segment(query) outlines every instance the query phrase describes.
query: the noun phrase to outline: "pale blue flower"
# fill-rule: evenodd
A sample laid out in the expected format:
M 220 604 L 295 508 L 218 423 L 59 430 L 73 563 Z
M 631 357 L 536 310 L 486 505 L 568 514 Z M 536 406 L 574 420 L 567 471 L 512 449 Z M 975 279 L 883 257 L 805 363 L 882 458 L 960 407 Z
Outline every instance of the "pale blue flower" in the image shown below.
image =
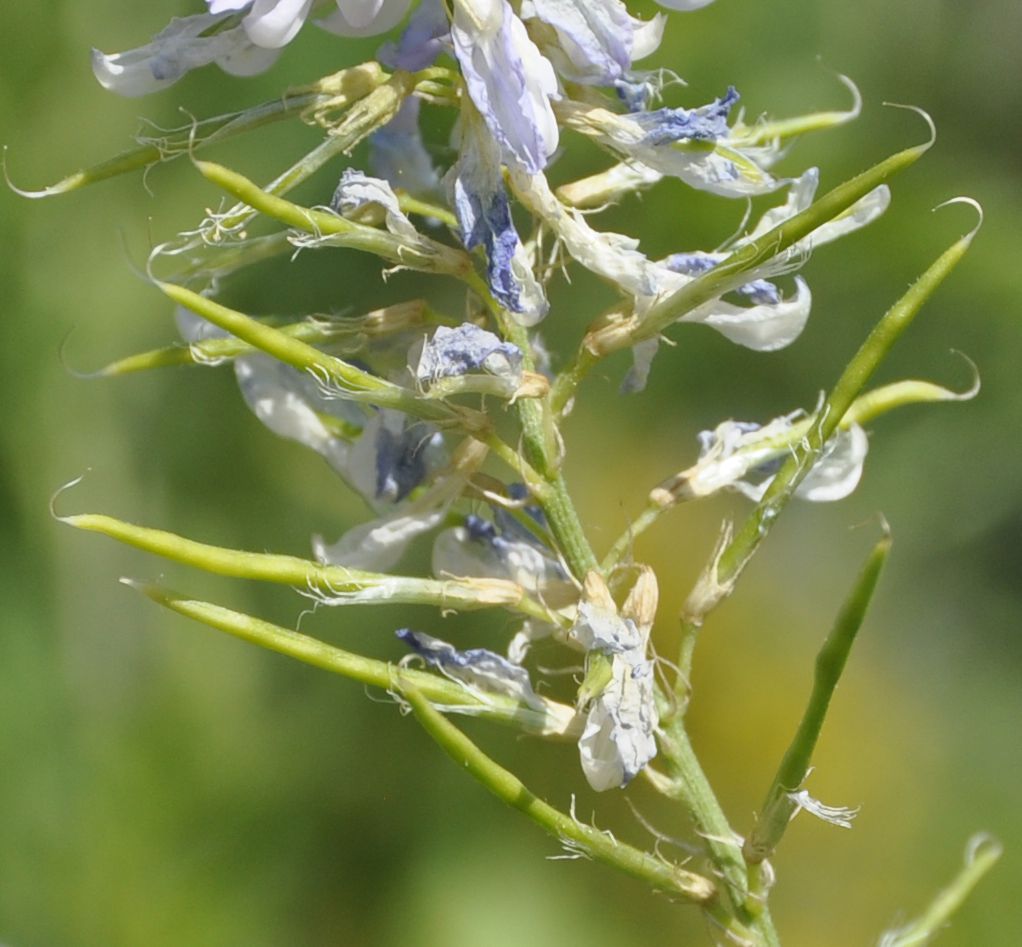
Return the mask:
M 422 138 L 419 118 L 422 100 L 412 97 L 404 101 L 394 118 L 370 137 L 370 164 L 377 176 L 386 180 L 395 188 L 399 188 L 416 197 L 430 197 L 440 188 L 440 177 Z
M 533 325 L 546 315 L 548 306 L 543 290 L 535 277 L 511 216 L 510 204 L 503 180 L 497 146 L 473 108 L 469 105 L 462 110 L 461 147 L 459 158 L 447 178 L 452 202 L 458 219 L 462 242 L 469 251 L 481 245 L 487 257 L 487 281 L 494 298 L 523 325 Z
M 757 503 L 762 498 L 781 465 L 789 456 L 795 439 L 794 424 L 804 416 L 800 411 L 774 419 L 766 425 L 728 420 L 711 430 L 699 433 L 700 454 L 697 463 L 678 476 L 683 485 L 681 496 L 701 497 L 726 489 L 736 490 Z M 859 425 L 853 424 L 836 432 L 826 444 L 809 472 L 796 489 L 795 496 L 814 502 L 830 502 L 845 498 L 854 490 L 860 480 L 869 445 L 867 436 Z
M 430 666 L 475 692 L 499 694 L 511 697 L 533 707 L 541 708 L 545 706 L 533 689 L 528 672 L 525 668 L 488 649 L 474 648 L 461 651 L 448 643 L 425 634 L 406 629 L 397 630 L 396 635 Z
M 542 47 L 563 78 L 579 82 L 600 85 L 612 85 L 628 76 L 632 63 L 654 52 L 661 41 L 665 17 L 660 14 L 648 23 L 631 16 L 623 0 L 527 0 L 522 6 L 522 17 L 527 20 L 534 17 L 552 27 L 557 38 L 557 44 L 547 44 Z
M 474 372 L 483 372 L 493 375 L 520 380 L 523 355 L 518 347 L 471 323 L 466 323 L 453 328 L 442 326 L 437 328 L 431 338 L 427 340 L 423 347 L 415 368 L 416 379 L 422 384 L 428 384 L 442 378 L 454 377 Z
M 454 0 L 452 35 L 455 54 L 461 66 L 468 93 L 500 148 L 503 162 L 516 164 L 536 174 L 544 167 L 558 144 L 558 126 L 550 101 L 559 96 L 557 79 L 550 62 L 543 56 L 506 0 Z

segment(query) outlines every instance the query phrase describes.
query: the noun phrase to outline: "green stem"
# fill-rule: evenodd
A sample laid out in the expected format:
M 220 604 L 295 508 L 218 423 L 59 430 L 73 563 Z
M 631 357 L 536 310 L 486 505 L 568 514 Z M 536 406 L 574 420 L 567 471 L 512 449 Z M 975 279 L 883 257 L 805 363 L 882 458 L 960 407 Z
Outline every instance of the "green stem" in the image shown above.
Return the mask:
M 741 843 L 719 804 L 696 756 L 680 718 L 676 718 L 669 725 L 660 743 L 671 780 L 670 794 L 684 805 L 688 811 L 710 859 L 722 879 L 732 908 L 737 917 L 743 911 L 749 888 L 748 873 L 742 856 Z
M 450 757 L 500 800 L 524 814 L 568 849 L 608 865 L 646 883 L 656 890 L 699 904 L 708 904 L 714 898 L 715 888 L 710 880 L 618 841 L 609 834 L 581 823 L 572 815 L 559 811 L 533 794 L 514 774 L 500 766 L 438 712 L 412 682 L 398 679 L 397 686 L 412 708 L 418 721 L 426 731 Z
M 395 668 L 392 664 L 351 653 L 308 636 L 214 604 L 187 598 L 159 586 L 122 579 L 124 583 L 138 590 L 157 603 L 184 616 L 248 642 L 353 680 L 389 691 L 393 691 L 399 678 L 410 682 L 430 699 L 454 712 L 460 712 L 516 727 L 553 739 L 577 740 L 581 720 L 572 708 L 540 697 L 543 706 L 523 704 L 505 695 L 491 694 L 481 697 L 456 682 L 422 671 Z
M 520 586 L 507 580 L 480 578 L 429 579 L 367 572 L 342 566 L 326 565 L 292 556 L 249 552 L 205 544 L 165 531 L 135 525 L 100 514 L 80 514 L 57 518 L 62 522 L 79 529 L 99 533 L 144 551 L 218 575 L 287 585 L 308 590 L 313 597 L 321 597 L 333 604 L 426 604 L 444 609 L 465 610 L 502 607 L 544 622 L 555 621 L 547 609 L 526 596 Z
M 937 895 L 921 916 L 900 929 L 888 932 L 880 939 L 880 947 L 921 947 L 929 942 L 948 922 L 979 882 L 1001 857 L 1003 849 L 1000 843 L 990 836 L 981 834 L 972 838 L 968 844 L 965 864 L 953 881 Z
M 771 856 L 798 807 L 790 795 L 802 785 L 810 770 L 810 764 L 830 702 L 844 668 L 889 553 L 891 541 L 887 533 L 876 544 L 816 659 L 812 693 L 799 726 L 768 791 L 755 826 L 747 838 L 743 850 L 747 863 L 758 864 Z

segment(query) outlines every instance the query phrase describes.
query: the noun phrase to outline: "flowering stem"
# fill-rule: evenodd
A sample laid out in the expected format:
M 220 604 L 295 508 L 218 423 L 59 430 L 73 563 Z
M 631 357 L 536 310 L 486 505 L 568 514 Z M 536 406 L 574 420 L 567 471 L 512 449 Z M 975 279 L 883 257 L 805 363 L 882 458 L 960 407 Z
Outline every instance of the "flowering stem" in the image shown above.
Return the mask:
M 742 856 L 741 845 L 718 802 L 695 754 L 680 717 L 675 717 L 668 725 L 659 743 L 670 777 L 668 794 L 682 803 L 688 811 L 710 859 L 723 880 L 731 903 L 736 911 L 742 911 L 748 895 L 748 873 Z
M 488 694 L 483 699 L 462 685 L 426 672 L 409 669 L 398 669 L 392 664 L 351 653 L 308 636 L 214 604 L 188 598 L 155 585 L 122 579 L 124 583 L 138 590 L 160 605 L 208 626 L 267 649 L 359 682 L 392 692 L 398 679 L 409 681 L 431 700 L 449 708 L 451 712 L 460 712 L 516 727 L 552 739 L 577 739 L 580 721 L 572 708 L 540 697 L 544 708 L 524 704 L 501 694 Z
M 827 440 L 835 432 L 848 410 L 895 343 L 907 329 L 924 304 L 965 255 L 978 229 L 974 229 L 957 241 L 936 260 L 878 322 L 837 381 L 804 439 L 792 452 L 792 457 L 779 472 L 756 509 L 721 555 L 719 564 L 720 584 L 729 590 L 733 583 L 764 538 L 797 486 L 808 473 Z
M 746 839 L 743 850 L 747 863 L 756 864 L 771 856 L 798 807 L 789 795 L 799 789 L 809 773 L 811 760 L 831 699 L 844 668 L 890 550 L 890 535 L 886 533 L 875 546 L 816 659 L 813 689 L 801 722 L 767 793 L 755 826 Z
M 517 777 L 494 761 L 437 711 L 412 681 L 398 678 L 395 685 L 410 705 L 419 723 L 450 757 L 502 801 L 523 813 L 569 850 L 611 866 L 646 883 L 655 889 L 691 902 L 707 905 L 714 899 L 715 887 L 710 880 L 618 841 L 609 834 L 580 823 L 573 815 L 559 811 L 534 795 Z
M 713 559 L 686 603 L 683 622 L 683 647 L 676 689 L 679 713 L 684 712 L 688 697 L 693 641 L 706 615 L 730 594 L 744 569 L 793 495 L 798 485 L 809 472 L 824 446 L 878 366 L 927 300 L 965 255 L 978 229 L 978 226 L 957 241 L 937 259 L 879 321 L 841 375 L 801 442 L 792 449 L 791 456 L 772 481 L 763 498 L 735 535 Z
M 560 468 L 560 442 L 550 395 L 543 398 L 525 398 L 517 401 L 525 457 L 542 479 L 543 489 L 536 493 L 536 498 L 542 508 L 559 548 L 573 575 L 581 582 L 590 571 L 599 570 L 599 564 L 588 540 Z M 527 330 L 512 319 L 495 300 L 484 281 L 474 272 L 466 281 L 487 306 L 495 318 L 505 339 L 516 345 L 523 354 L 523 367 L 528 371 L 535 371 L 535 358 Z

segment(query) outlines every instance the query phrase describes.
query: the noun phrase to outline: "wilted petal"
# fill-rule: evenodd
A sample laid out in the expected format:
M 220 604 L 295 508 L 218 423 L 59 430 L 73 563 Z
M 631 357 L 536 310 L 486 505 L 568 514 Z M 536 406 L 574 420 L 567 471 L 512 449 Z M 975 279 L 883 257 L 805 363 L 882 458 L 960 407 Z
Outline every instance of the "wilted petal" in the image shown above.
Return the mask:
M 331 201 L 331 206 L 341 214 L 348 216 L 369 205 L 375 204 L 384 210 L 387 229 L 393 234 L 412 242 L 417 242 L 421 236 L 418 231 L 401 209 L 396 195 L 388 182 L 379 178 L 371 177 L 356 169 L 350 168 L 344 171 Z
M 313 537 L 314 556 L 322 563 L 376 572 L 387 572 L 396 566 L 413 540 L 439 526 L 446 515 L 446 506 L 439 505 L 428 509 L 407 509 L 355 526 L 346 532 L 333 544 L 325 544 L 321 537 Z
M 475 690 L 512 697 L 531 706 L 540 707 L 545 706 L 532 687 L 528 672 L 525 668 L 490 650 L 477 648 L 460 651 L 444 641 L 407 629 L 402 629 L 395 634 L 410 647 L 429 665 L 436 668 L 445 675 Z
M 536 17 L 553 28 L 566 61 L 561 73 L 571 80 L 608 85 L 623 76 L 631 68 L 633 39 L 637 21 L 630 16 L 624 3 L 619 0 L 532 0 L 532 9 Z
M 241 394 L 249 407 L 264 425 L 277 435 L 302 444 L 323 455 L 336 471 L 347 477 L 350 445 L 327 428 L 323 418 L 335 417 L 357 430 L 366 420 L 364 411 L 352 402 L 325 398 L 312 378 L 283 363 L 264 355 L 251 355 L 236 360 L 234 366 Z
M 683 496 L 704 496 L 725 488 L 735 489 L 756 502 L 762 499 L 776 473 L 805 432 L 796 430 L 793 422 L 802 416 L 801 411 L 775 419 L 765 426 L 747 422 L 725 421 L 714 430 L 701 432 L 699 438 L 701 449 L 698 463 L 685 471 L 680 478 L 685 484 Z M 860 426 L 854 424 L 835 433 L 825 446 L 812 468 L 796 490 L 795 495 L 803 499 L 819 502 L 839 500 L 850 494 L 858 483 L 868 449 L 868 438 Z
M 385 409 L 376 412 L 352 447 L 347 471 L 349 479 L 362 495 L 379 504 L 392 504 L 403 499 L 414 489 L 428 480 L 447 460 L 442 435 L 428 423 L 410 418 L 401 412 Z
M 460 156 L 447 179 L 464 246 L 469 250 L 482 246 L 487 258 L 487 281 L 495 299 L 523 325 L 534 325 L 546 315 L 548 307 L 544 292 L 534 275 L 512 219 L 509 200 L 504 185 L 497 148 L 476 112 L 469 106 L 462 112 L 462 138 Z
M 586 651 L 597 650 L 607 654 L 614 654 L 637 649 L 644 650 L 646 638 L 632 620 L 622 618 L 615 613 L 590 602 L 583 601 L 578 607 L 577 616 L 569 635 Z
M 658 721 L 653 694 L 653 666 L 638 649 L 612 656 L 611 680 L 590 708 L 579 744 L 581 764 L 587 781 L 596 792 L 625 786 L 655 757 L 657 750 L 654 734 Z
M 738 99 L 737 93 L 731 88 L 723 98 L 696 109 L 661 109 L 620 114 L 598 107 L 576 102 L 565 103 L 562 107 L 565 121 L 573 128 L 596 139 L 627 160 L 639 162 L 665 175 L 677 177 L 694 187 L 724 196 L 734 197 L 767 193 L 782 185 L 757 163 L 755 149 L 743 149 L 730 142 L 727 118 L 730 108 Z
M 442 326 L 437 328 L 432 336 L 423 346 L 415 368 L 416 379 L 423 384 L 428 384 L 441 378 L 459 376 L 467 373 L 480 371 L 499 376 L 520 381 L 523 356 L 518 346 L 503 341 L 496 335 L 468 322 L 453 328 Z
M 839 430 L 826 445 L 810 471 L 796 489 L 795 496 L 813 502 L 829 502 L 843 499 L 852 493 L 860 480 L 869 445 L 866 433 L 859 425 L 853 425 L 846 429 Z M 754 486 L 743 482 L 735 483 L 736 489 L 757 502 L 761 499 L 773 477 Z

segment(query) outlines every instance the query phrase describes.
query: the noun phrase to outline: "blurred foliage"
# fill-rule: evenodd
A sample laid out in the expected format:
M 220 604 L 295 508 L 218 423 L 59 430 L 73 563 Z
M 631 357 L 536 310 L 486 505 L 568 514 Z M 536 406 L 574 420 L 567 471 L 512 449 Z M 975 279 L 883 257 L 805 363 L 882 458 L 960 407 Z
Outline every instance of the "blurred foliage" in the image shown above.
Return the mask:
M 0 281 L 3 287 L 0 464 L 0 942 L 25 947 L 331 944 L 514 945 L 702 942 L 696 916 L 595 865 L 547 860 L 558 851 L 451 767 L 410 721 L 350 685 L 165 615 L 115 582 L 120 574 L 150 578 L 293 626 L 305 605 L 296 595 L 199 576 L 53 523 L 46 504 L 56 486 L 92 468 L 61 508 L 102 511 L 225 545 L 303 553 L 313 532 L 334 536 L 362 512 L 317 458 L 272 437 L 242 407 L 229 372 L 191 369 L 97 383 L 73 373 L 173 338 L 168 303 L 136 274 L 150 245 L 193 223 L 217 196 L 184 161 L 149 174 L 39 204 L 0 195 Z M 712 619 L 697 657 L 694 740 L 738 830 L 747 827 L 808 694 L 812 656 L 885 513 L 895 533 L 893 558 L 824 732 L 810 789 L 827 803 L 863 806 L 851 833 L 801 817 L 778 854 L 775 914 L 789 944 L 871 944 L 884 927 L 917 910 L 956 868 L 967 835 L 984 827 L 1006 841 L 1007 856 L 940 941 L 948 946 L 1022 944 L 1022 916 L 1013 908 L 1022 879 L 1020 548 L 1022 458 L 1018 272 L 1020 64 L 1021 6 L 1003 0 L 721 1 L 694 16 L 673 16 L 660 58 L 690 82 L 681 99 L 701 104 L 734 82 L 749 116 L 844 106 L 834 70 L 858 81 L 867 104 L 859 123 L 795 145 L 781 170 L 820 164 L 825 188 L 923 135 L 919 121 L 881 101 L 918 103 L 934 115 L 941 139 L 922 163 L 894 183 L 894 205 L 878 224 L 820 252 L 805 269 L 816 298 L 809 328 L 792 348 L 769 356 L 744 351 L 699 326 L 676 329 L 643 396 L 618 398 L 623 357 L 588 385 L 569 427 L 569 474 L 598 547 L 612 541 L 654 482 L 692 461 L 695 432 L 726 417 L 761 420 L 815 401 L 889 303 L 970 221 L 961 207 L 930 216 L 929 207 L 962 192 L 983 202 L 988 220 L 972 252 L 894 354 L 880 381 L 916 376 L 965 386 L 968 373 L 948 349 L 961 348 L 981 366 L 983 394 L 968 404 L 909 409 L 876 423 L 864 482 L 848 502 L 790 509 L 732 600 Z M 203 116 L 275 96 L 280 89 L 371 56 L 375 45 L 344 43 L 310 28 L 269 74 L 243 82 L 208 71 L 147 102 L 116 100 L 91 81 L 88 48 L 127 49 L 199 2 L 125 6 L 114 0 L 46 0 L 5 10 L 0 69 L 0 126 L 13 181 L 34 188 L 124 148 L 140 117 L 178 125 L 178 103 Z M 230 285 L 232 299 L 259 312 L 362 305 L 421 291 L 407 274 L 381 288 L 375 261 L 327 250 Z M 642 234 L 649 252 L 717 244 L 739 223 L 743 207 L 670 186 L 608 214 L 598 225 Z M 578 791 L 578 814 L 644 845 L 650 837 L 618 796 L 595 797 L 582 788 L 575 751 L 469 727 L 498 758 L 558 805 Z M 636 551 L 663 576 L 659 650 L 670 655 L 680 598 L 711 549 L 719 517 L 742 502 L 725 499 L 673 514 Z M 467 642 L 475 621 L 388 609 L 305 614 L 302 628 L 355 649 L 397 658 L 392 629 L 404 623 Z M 314 133 L 287 125 L 222 149 L 216 156 L 259 180 L 294 158 Z M 600 303 L 599 290 L 583 282 L 557 290 L 548 329 L 553 342 L 574 336 Z M 640 786 L 634 795 L 644 818 L 668 834 L 683 834 L 675 812 Z M 593 155 L 571 146 L 560 176 L 593 166 Z M 500 621 L 484 626 L 495 647 L 506 639 Z M 325 175 L 307 195 L 329 194 L 334 180 Z

